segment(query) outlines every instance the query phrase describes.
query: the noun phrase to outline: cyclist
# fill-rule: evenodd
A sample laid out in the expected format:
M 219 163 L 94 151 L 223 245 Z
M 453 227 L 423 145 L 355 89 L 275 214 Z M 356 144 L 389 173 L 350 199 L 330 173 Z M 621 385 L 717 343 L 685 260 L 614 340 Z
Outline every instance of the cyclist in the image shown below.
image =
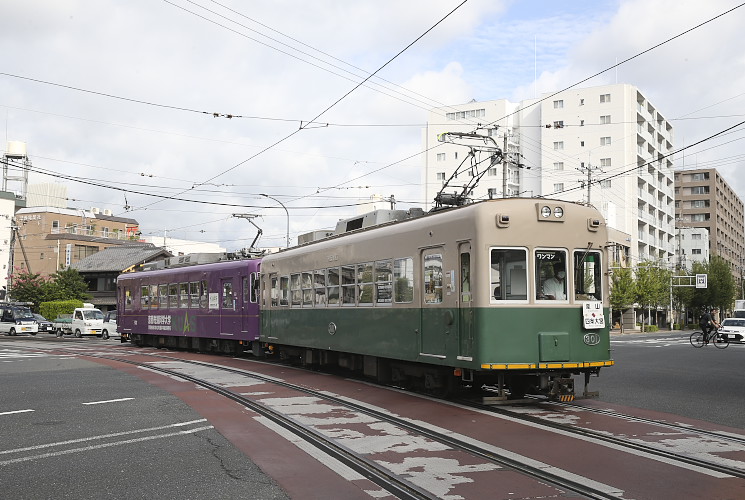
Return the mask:
M 713 307 L 710 312 L 705 312 L 700 319 L 700 326 L 702 329 L 704 337 L 704 343 L 708 345 L 709 339 L 709 335 L 715 328 L 719 328 L 721 325 L 715 321 L 715 317 L 718 312 L 718 308 Z

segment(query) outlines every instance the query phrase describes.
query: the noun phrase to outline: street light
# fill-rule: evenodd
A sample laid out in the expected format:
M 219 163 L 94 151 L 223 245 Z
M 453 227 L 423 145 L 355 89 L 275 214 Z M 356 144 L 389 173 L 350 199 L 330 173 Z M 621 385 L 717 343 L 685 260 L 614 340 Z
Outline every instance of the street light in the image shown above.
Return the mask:
M 286 207 L 282 202 L 275 198 L 269 195 L 261 193 L 260 196 L 268 198 L 273 200 L 280 204 L 282 206 L 286 213 L 287 226 L 286 233 L 286 247 L 288 248 L 290 247 L 289 228 L 289 213 Z

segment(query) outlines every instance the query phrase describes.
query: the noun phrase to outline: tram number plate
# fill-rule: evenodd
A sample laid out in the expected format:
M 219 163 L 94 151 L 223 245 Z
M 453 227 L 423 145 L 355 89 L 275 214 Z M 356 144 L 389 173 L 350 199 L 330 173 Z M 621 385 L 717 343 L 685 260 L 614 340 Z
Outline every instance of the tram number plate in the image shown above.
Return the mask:
M 603 311 L 602 302 L 587 302 L 583 304 L 583 320 L 585 329 L 597 329 L 605 327 L 605 321 Z

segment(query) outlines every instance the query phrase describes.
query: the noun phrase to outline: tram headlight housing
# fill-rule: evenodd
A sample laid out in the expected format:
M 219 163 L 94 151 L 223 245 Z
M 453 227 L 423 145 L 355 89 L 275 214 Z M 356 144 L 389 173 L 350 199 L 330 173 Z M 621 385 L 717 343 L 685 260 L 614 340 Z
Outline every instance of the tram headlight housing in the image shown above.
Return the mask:
M 545 218 L 549 218 L 551 215 L 552 211 L 550 207 L 548 206 L 543 206 L 541 209 L 541 216 Z
M 558 218 L 562 218 L 564 214 L 564 212 L 563 207 L 559 206 L 556 206 L 554 209 L 553 214 L 554 212 L 554 217 Z

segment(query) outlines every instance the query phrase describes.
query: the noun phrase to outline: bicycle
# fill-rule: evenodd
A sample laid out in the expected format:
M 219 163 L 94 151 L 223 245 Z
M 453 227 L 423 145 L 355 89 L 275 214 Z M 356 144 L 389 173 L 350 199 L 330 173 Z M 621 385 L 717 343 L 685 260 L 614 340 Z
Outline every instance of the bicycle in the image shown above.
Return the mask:
M 698 349 L 711 342 L 719 349 L 725 349 L 730 344 L 727 336 L 720 334 L 717 328 L 714 328 L 705 340 L 703 331 L 699 331 L 693 332 L 690 336 L 690 344 Z

